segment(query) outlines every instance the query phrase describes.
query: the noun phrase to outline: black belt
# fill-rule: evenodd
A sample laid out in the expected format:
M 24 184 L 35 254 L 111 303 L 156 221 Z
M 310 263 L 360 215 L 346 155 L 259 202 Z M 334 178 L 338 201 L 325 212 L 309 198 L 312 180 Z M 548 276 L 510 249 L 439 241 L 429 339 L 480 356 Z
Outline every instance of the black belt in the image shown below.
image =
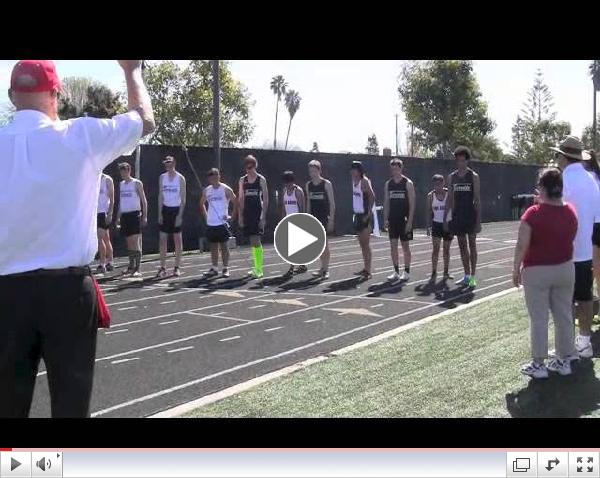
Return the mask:
M 47 276 L 80 276 L 91 275 L 91 271 L 89 266 L 84 266 L 80 267 L 71 267 L 60 269 L 39 269 L 25 272 L 21 273 L 11 274 L 5 277 L 24 277 Z

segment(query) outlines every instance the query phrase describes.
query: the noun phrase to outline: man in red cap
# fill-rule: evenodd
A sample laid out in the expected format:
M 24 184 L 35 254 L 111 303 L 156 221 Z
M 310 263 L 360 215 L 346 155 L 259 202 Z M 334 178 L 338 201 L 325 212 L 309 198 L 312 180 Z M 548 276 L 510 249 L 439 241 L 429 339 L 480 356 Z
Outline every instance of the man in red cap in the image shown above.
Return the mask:
M 58 117 L 58 101 L 61 85 L 52 60 L 24 60 L 17 63 L 12 72 L 9 96 L 16 109 L 13 121 L 0 131 L 0 155 L 2 159 L 4 184 L 0 192 L 0 388 L 0 417 L 28 417 L 40 360 L 45 359 L 53 417 L 88 417 L 93 378 L 98 320 L 96 292 L 89 267 L 97 251 L 96 224 L 97 201 L 102 170 L 117 157 L 132 152 L 141 138 L 154 130 L 154 120 L 149 96 L 143 82 L 140 60 L 119 60 L 127 84 L 128 112 L 109 119 L 85 117 L 62 121 Z

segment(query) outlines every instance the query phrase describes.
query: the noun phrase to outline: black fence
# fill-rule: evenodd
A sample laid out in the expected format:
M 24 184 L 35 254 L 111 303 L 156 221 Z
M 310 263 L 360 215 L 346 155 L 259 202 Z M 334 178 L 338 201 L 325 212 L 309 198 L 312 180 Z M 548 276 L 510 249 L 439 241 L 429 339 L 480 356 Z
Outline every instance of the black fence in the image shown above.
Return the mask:
M 253 154 L 259 161 L 259 172 L 265 176 L 268 182 L 270 202 L 264 241 L 272 241 L 273 232 L 278 220 L 275 196 L 275 191 L 281 188 L 281 175 L 286 170 L 294 170 L 298 184 L 304 185 L 308 178 L 307 163 L 313 159 L 319 160 L 323 168 L 323 176 L 332 180 L 336 203 L 335 234 L 347 234 L 352 232 L 352 190 L 349 170 L 352 161 L 359 160 L 363 162 L 367 176 L 371 179 L 375 191 L 377 204 L 382 204 L 384 183 L 389 177 L 389 157 L 357 154 L 339 154 L 233 148 L 222 148 L 221 153 L 221 164 L 222 180 L 237 192 L 237 182 L 243 173 L 242 160 L 247 154 Z M 142 145 L 140 157 L 140 178 L 143 183 L 149 205 L 148 224 L 143 233 L 144 254 L 158 252 L 158 177 L 164 171 L 162 163 L 163 156 L 172 155 L 177 159 L 177 169 L 187 178 L 187 205 L 183 220 L 183 241 L 185 250 L 198 249 L 204 228 L 199 211 L 199 201 L 202 187 L 207 184 L 199 185 L 181 147 L 152 145 Z M 515 219 L 513 195 L 531 194 L 535 186 L 538 166 L 472 162 L 471 166 L 481 177 L 482 218 L 484 222 L 502 221 Z M 446 177 L 454 168 L 453 161 L 407 157 L 401 157 L 405 165 L 405 174 L 414 181 L 417 196 L 415 227 L 423 227 L 425 223 L 425 197 L 432 187 L 431 179 L 434 174 L 442 174 Z M 215 166 L 212 148 L 187 148 L 190 160 L 204 183 L 204 172 Z M 117 159 L 105 171 L 115 179 L 116 198 L 118 203 L 118 186 L 120 179 L 116 163 L 125 160 L 134 165 L 135 157 L 131 156 Z M 124 253 L 124 239 L 115 236 L 115 253 L 120 254 Z

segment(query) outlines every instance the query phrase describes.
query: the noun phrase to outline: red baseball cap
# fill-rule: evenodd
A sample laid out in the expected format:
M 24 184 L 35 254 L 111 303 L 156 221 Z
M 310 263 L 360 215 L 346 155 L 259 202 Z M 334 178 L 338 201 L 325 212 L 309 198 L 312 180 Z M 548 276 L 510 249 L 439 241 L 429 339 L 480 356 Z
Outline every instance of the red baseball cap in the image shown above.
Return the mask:
M 11 90 L 16 92 L 29 93 L 52 91 L 60 91 L 62 87 L 53 61 L 49 60 L 21 60 L 14 66 L 11 77 Z

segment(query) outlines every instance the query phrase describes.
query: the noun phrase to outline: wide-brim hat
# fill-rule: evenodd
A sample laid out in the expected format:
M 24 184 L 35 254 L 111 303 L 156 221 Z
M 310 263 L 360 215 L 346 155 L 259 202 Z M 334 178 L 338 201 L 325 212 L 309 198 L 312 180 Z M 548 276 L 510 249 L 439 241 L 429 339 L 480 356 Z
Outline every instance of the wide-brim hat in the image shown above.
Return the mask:
M 578 160 L 580 161 L 584 160 L 584 146 L 581 140 L 574 136 L 568 136 L 556 147 L 550 147 L 550 150 L 554 151 L 572 159 Z

